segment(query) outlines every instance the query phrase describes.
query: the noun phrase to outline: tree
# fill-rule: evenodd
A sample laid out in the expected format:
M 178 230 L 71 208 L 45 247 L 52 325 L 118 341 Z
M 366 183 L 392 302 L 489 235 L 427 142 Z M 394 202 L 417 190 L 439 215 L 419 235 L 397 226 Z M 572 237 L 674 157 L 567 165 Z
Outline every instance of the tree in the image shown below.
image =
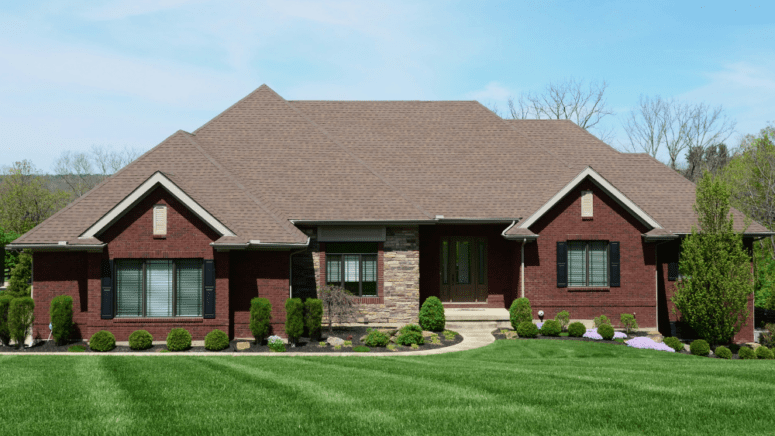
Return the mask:
M 351 319 L 356 310 L 356 306 L 353 295 L 342 287 L 329 285 L 323 287 L 319 290 L 318 295 L 324 306 L 328 320 L 328 326 L 329 334 L 333 333 L 332 327 L 334 319 L 339 323 L 346 322 Z
M 2 269 L 2 273 L 0 273 L 0 285 L 6 278 L 5 272 L 6 270 L 10 272 L 18 262 L 19 254 L 15 252 L 7 252 L 4 246 L 21 236 L 20 234 L 13 232 L 6 231 L 0 227 L 0 249 L 2 250 L 3 260 L 1 267 Z
M 66 192 L 58 191 L 52 192 L 47 189 L 45 181 L 30 161 L 25 160 L 20 162 L 15 162 L 13 166 L 4 168 L 2 182 L 0 182 L 0 225 L 5 231 L 21 234 L 25 233 L 60 209 L 66 204 L 68 197 Z
M 135 149 L 126 147 L 119 151 L 96 145 L 92 147 L 90 155 L 84 152 L 64 151 L 59 158 L 55 161 L 53 169 L 55 174 L 61 178 L 76 198 L 81 196 L 93 188 L 110 175 L 116 172 L 137 158 L 141 154 Z
M 512 96 L 508 100 L 509 115 L 514 119 L 566 119 L 574 122 L 583 129 L 590 131 L 596 131 L 599 138 L 605 142 L 609 142 L 612 138 L 612 130 L 602 130 L 600 123 L 606 116 L 614 114 L 606 106 L 604 94 L 608 85 L 605 81 L 599 82 L 592 82 L 586 88 L 584 82 L 570 79 L 560 83 L 549 83 L 542 93 L 523 93 L 515 100 Z
M 689 180 L 696 183 L 703 175 L 707 171 L 714 175 L 719 175 L 724 168 L 729 164 L 731 157 L 729 150 L 725 144 L 721 143 L 716 145 L 711 145 L 705 148 L 701 146 L 692 146 L 687 149 L 686 156 L 686 167 L 681 169 L 681 173 Z
M 707 172 L 698 184 L 694 209 L 698 216 L 699 230 L 692 228 L 692 233 L 683 240 L 678 269 L 684 278 L 677 282 L 672 300 L 685 321 L 704 339 L 712 344 L 729 343 L 746 322 L 748 315 L 748 298 L 753 292 L 753 277 L 751 271 L 751 260 L 743 245 L 742 234 L 733 231 L 733 219 L 730 213 L 730 191 L 723 179 Z
M 15 298 L 22 297 L 26 297 L 30 296 L 30 283 L 32 276 L 32 255 L 27 251 L 21 253 L 17 264 L 11 272 L 11 276 L 9 281 L 9 285 L 5 292 L 6 295 L 9 295 Z

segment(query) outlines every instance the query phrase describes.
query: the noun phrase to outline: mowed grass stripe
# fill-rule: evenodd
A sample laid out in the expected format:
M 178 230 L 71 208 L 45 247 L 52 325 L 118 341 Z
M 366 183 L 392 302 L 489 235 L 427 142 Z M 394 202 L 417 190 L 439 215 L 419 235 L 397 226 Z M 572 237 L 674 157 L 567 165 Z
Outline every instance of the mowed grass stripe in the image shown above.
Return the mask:
M 0 364 L 8 373 L 25 381 L 3 385 L 1 392 L 18 391 L 25 394 L 12 396 L 11 418 L 2 424 L 6 434 L 20 434 L 31 428 L 52 434 L 96 433 L 121 434 L 183 433 L 192 434 L 495 434 L 673 434 L 766 433 L 775 427 L 775 361 L 726 361 L 594 343 L 540 340 L 532 341 L 499 341 L 485 348 L 443 355 L 408 357 L 240 357 L 0 356 Z M 94 383 L 92 373 L 102 382 L 86 389 L 79 385 Z M 28 410 L 46 410 L 46 414 L 24 415 Z M 124 426 L 106 427 L 115 417 Z M 119 417 L 113 412 L 115 404 L 123 408 Z M 98 396 L 92 389 L 114 391 Z

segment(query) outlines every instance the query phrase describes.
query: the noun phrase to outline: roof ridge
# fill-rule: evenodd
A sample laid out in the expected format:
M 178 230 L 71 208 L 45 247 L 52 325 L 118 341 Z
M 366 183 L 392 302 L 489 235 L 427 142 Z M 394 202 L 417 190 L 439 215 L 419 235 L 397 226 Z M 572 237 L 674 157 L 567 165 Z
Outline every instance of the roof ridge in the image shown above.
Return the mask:
M 260 90 L 264 88 L 270 89 L 266 84 L 262 84 L 257 88 L 244 97 L 239 100 L 224 110 L 192 132 L 191 134 L 194 135 L 214 121 L 220 118 L 225 114 L 230 111 L 230 110 L 255 94 Z
M 192 145 L 214 166 L 234 184 L 239 189 L 250 199 L 272 218 L 295 239 L 299 234 L 303 234 L 300 230 L 291 224 L 287 219 L 283 219 L 279 217 L 273 212 L 259 199 L 242 184 L 237 177 L 227 170 L 213 157 L 203 149 L 199 142 L 195 140 L 194 135 L 188 134 L 187 138 Z
M 316 123 L 285 99 L 281 96 L 269 88 L 274 94 L 284 102 L 295 112 L 317 129 L 331 141 L 347 153 L 351 157 L 355 159 L 359 163 L 385 184 L 396 192 L 400 196 L 424 215 L 430 218 L 434 218 L 430 213 L 410 199 L 401 191 L 378 173 L 362 159 L 355 155 L 346 147 L 337 140 L 321 126 Z

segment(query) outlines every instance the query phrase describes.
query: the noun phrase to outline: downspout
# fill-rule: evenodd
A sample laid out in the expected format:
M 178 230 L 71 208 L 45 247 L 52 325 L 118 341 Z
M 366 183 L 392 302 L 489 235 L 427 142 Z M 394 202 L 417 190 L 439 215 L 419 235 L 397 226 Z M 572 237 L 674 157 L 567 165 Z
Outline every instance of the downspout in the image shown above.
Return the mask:
M 305 247 L 295 252 L 291 252 L 289 255 L 289 298 L 293 298 L 292 282 L 293 278 L 293 262 L 292 264 L 293 255 L 301 253 L 307 250 L 309 245 L 309 239 L 308 237 L 307 243 L 307 247 Z
M 523 238 L 523 240 L 521 246 L 521 265 L 520 269 L 521 289 L 521 297 L 525 299 L 525 290 L 524 273 L 525 269 L 524 254 L 524 250 L 526 242 L 526 238 Z

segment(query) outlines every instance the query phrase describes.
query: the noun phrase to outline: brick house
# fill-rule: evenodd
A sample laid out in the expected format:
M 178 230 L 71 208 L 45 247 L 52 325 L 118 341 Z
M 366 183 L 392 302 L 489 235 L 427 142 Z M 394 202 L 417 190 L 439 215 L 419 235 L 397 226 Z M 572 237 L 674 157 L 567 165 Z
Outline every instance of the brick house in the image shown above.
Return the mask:
M 658 328 L 667 335 L 676 319 L 670 304 L 681 238 L 692 231 L 695 185 L 646 154 L 621 154 L 569 121 L 503 120 L 474 101 L 287 101 L 264 85 L 195 131 L 179 131 L 7 247 L 34 251 L 33 294 L 36 304 L 34 338 L 47 338 L 50 300 L 56 295 L 72 295 L 79 336 L 86 338 L 100 329 L 109 329 L 120 341 L 141 327 L 161 339 L 174 327 L 186 327 L 197 340 L 216 327 L 235 337 L 249 337 L 249 302 L 255 296 L 269 297 L 273 305 L 273 329 L 283 335 L 284 299 L 314 297 L 319 286 L 338 283 L 354 293 L 360 303 L 358 322 L 398 324 L 417 321 L 420 304 L 429 296 L 439 296 L 447 307 L 509 307 L 514 298 L 529 297 L 534 311 L 543 310 L 548 318 L 565 309 L 573 319 L 587 320 L 604 313 L 616 324 L 621 313 L 634 313 L 642 328 Z M 772 234 L 755 222 L 744 231 L 747 248 L 755 238 Z M 753 323 L 750 319 L 736 339 L 753 341 Z M 734 210 L 735 221 L 742 230 L 743 216 Z

